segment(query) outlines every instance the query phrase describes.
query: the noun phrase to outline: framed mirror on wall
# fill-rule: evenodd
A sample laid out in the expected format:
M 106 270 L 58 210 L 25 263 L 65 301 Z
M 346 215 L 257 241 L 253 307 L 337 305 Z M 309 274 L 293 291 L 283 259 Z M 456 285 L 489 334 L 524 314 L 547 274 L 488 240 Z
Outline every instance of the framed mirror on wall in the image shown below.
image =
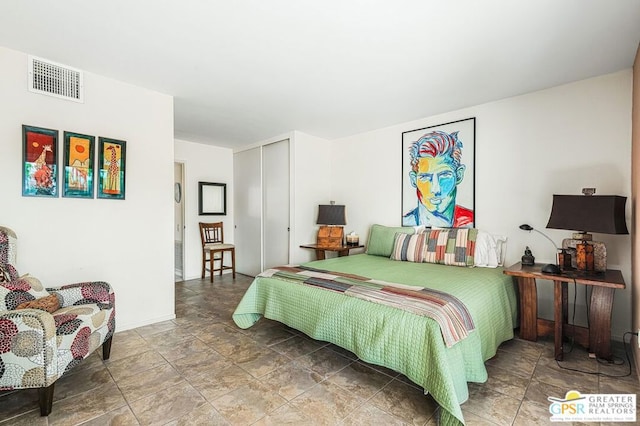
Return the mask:
M 226 183 L 198 182 L 199 188 L 198 197 L 199 215 L 226 215 Z

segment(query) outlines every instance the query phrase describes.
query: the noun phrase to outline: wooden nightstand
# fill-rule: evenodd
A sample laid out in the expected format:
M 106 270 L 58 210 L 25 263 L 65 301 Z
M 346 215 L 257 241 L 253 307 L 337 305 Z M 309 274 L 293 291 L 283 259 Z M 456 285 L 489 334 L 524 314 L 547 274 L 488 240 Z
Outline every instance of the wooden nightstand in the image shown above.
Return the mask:
M 338 256 L 340 257 L 349 255 L 349 251 L 352 249 L 364 248 L 364 245 L 344 245 L 337 247 L 328 248 L 320 247 L 316 244 L 310 244 L 306 245 L 300 245 L 301 248 L 312 249 L 316 251 L 316 260 L 324 260 L 326 257 L 326 251 L 332 251 L 338 252 Z
M 625 285 L 621 270 L 607 270 L 603 273 L 590 275 L 573 272 L 564 272 L 560 275 L 545 274 L 541 272 L 542 264 L 536 264 L 532 266 L 524 266 L 518 263 L 504 270 L 505 274 L 515 277 L 519 286 L 520 308 L 520 337 L 527 340 L 535 341 L 537 337 L 553 334 L 555 339 L 555 359 L 562 360 L 562 342 L 565 335 L 574 338 L 576 342 L 587 348 L 598 357 L 609 360 L 612 358 L 611 349 L 611 318 L 614 293 L 616 288 L 624 289 Z M 592 286 L 592 290 L 588 317 L 590 327 L 584 327 L 568 324 L 568 314 L 567 283 L 573 283 Z M 537 295 L 536 278 L 554 281 L 554 322 L 537 317 Z

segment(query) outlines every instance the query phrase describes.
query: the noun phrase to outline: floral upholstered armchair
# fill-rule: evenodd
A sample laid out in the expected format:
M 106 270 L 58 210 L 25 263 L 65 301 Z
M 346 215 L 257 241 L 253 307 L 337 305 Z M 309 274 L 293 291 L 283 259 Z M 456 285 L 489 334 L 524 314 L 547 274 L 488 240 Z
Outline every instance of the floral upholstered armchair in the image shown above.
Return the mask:
M 15 233 L 10 228 L 0 227 L 0 390 L 38 388 L 41 416 L 48 416 L 52 409 L 54 382 L 102 345 L 104 360 L 109 358 L 112 339 L 115 327 L 115 314 L 114 293 L 107 282 L 90 282 L 67 285 L 57 288 L 44 288 L 38 279 L 27 275 L 19 276 L 15 267 L 17 240 Z

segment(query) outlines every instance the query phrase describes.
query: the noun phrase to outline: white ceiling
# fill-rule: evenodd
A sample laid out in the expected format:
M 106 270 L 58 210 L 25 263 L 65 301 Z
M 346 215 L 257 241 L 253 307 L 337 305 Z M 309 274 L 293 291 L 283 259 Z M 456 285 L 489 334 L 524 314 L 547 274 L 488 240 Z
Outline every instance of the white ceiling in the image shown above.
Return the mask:
M 332 139 L 632 67 L 640 39 L 640 0 L 261 0 L 121 0 L 99 1 L 75 0 L 1 0 L 0 5 L 0 45 L 175 96 L 175 138 L 229 147 L 240 147 L 294 130 Z

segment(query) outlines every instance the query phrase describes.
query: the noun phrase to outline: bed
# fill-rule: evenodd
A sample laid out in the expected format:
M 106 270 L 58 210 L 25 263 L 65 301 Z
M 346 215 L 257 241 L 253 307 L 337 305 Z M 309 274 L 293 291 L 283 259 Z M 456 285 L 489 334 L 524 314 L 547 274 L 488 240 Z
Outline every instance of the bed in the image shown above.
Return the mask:
M 385 229 L 385 235 L 371 233 L 367 253 L 306 263 L 293 271 L 283 267 L 277 275 L 271 270 L 255 278 L 234 312 L 233 319 L 240 328 L 249 328 L 263 316 L 298 330 L 317 340 L 330 342 L 351 351 L 364 361 L 387 367 L 401 373 L 430 393 L 441 407 L 440 420 L 442 424 L 464 424 L 460 404 L 468 399 L 467 382 L 485 382 L 488 378 L 484 362 L 495 355 L 498 347 L 501 343 L 512 338 L 516 317 L 516 298 L 512 279 L 502 273 L 502 268 L 459 267 L 433 263 L 392 260 L 393 254 L 384 256 L 389 249 L 393 252 L 398 233 L 396 228 Z M 448 294 L 462 302 L 473 322 L 473 329 L 455 343 L 446 342 L 440 324 L 433 318 L 395 307 L 348 295 L 343 292 L 299 282 L 291 275 L 300 270 L 309 271 L 315 275 L 325 273 L 346 277 L 350 287 L 353 283 L 351 276 L 372 278 L 374 283 L 400 287 L 417 286 Z M 414 231 L 410 228 L 401 231 L 408 234 Z

